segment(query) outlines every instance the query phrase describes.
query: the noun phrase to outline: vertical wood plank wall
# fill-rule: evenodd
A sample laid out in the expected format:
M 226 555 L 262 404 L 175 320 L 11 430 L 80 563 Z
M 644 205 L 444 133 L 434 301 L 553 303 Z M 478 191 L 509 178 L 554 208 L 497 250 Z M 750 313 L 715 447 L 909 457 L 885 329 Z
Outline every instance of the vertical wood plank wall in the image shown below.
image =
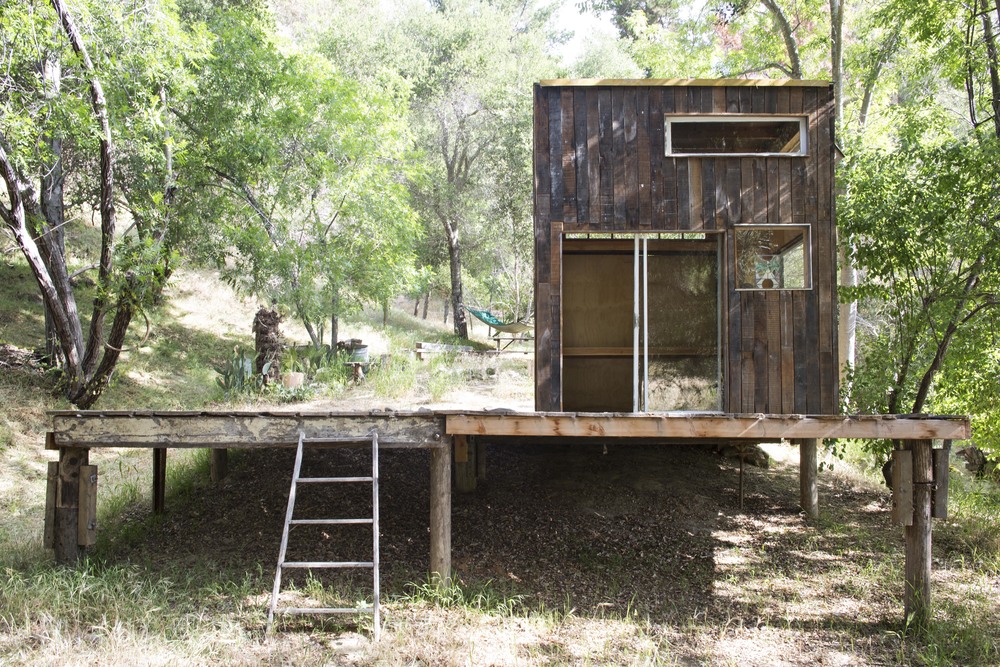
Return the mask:
M 836 259 L 833 184 L 834 133 L 832 88 L 828 85 L 788 85 L 536 85 L 534 89 L 534 198 L 536 314 L 536 410 L 562 409 L 561 338 L 561 240 L 564 232 L 704 231 L 718 233 L 725 263 L 719 277 L 725 281 L 720 303 L 724 412 L 836 414 L 839 385 L 836 344 Z M 807 115 L 810 145 L 806 157 L 666 157 L 663 115 L 721 113 Z M 812 290 L 736 291 L 732 229 L 734 224 L 810 224 L 811 233 Z

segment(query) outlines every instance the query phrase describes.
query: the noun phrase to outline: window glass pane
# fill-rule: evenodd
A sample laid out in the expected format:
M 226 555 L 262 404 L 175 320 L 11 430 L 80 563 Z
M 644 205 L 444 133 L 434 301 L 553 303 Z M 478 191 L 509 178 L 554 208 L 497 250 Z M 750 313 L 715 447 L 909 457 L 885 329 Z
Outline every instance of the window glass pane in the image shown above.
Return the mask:
M 801 139 L 802 121 L 794 118 L 770 119 L 755 118 L 751 119 L 732 118 L 724 119 L 688 119 L 674 118 L 668 120 L 669 151 L 673 154 L 805 154 Z
M 737 289 L 811 289 L 808 249 L 809 251 L 808 227 L 794 226 L 775 227 L 737 227 L 735 237 Z

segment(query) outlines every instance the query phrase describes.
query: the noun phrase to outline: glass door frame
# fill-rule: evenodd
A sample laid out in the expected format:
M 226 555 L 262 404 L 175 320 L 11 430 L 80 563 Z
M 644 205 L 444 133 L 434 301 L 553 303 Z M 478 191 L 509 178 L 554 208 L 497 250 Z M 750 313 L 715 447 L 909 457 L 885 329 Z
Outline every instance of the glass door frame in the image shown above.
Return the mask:
M 654 235 L 657 239 L 663 234 L 685 234 L 685 232 L 632 232 L 633 240 L 633 352 L 632 413 L 661 412 L 649 410 L 649 368 L 650 364 L 649 341 L 649 238 Z M 672 410 L 668 412 L 722 412 L 723 393 L 723 334 L 722 330 L 723 316 L 723 292 L 721 264 L 724 251 L 722 244 L 723 234 L 705 233 L 703 238 L 716 240 L 716 336 L 715 347 L 717 395 L 715 408 L 711 410 Z

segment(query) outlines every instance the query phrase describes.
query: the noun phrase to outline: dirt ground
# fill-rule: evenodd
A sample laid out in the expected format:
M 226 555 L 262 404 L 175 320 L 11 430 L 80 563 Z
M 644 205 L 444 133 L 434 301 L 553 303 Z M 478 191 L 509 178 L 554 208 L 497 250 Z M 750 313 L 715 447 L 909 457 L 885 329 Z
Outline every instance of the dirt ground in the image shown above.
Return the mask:
M 457 660 L 452 653 L 426 655 L 429 647 L 392 641 L 394 623 L 452 623 L 435 607 L 416 620 L 413 606 L 402 606 L 394 621 L 392 601 L 411 593 L 408 582 L 425 580 L 428 563 L 428 452 L 416 450 L 386 450 L 381 457 L 381 544 L 383 600 L 387 601 L 385 637 L 380 649 L 366 648 L 354 664 L 775 664 L 892 664 L 898 641 L 901 590 L 859 589 L 850 582 L 850 572 L 885 558 L 886 543 L 901 538 L 888 523 L 887 494 L 839 476 L 821 475 L 821 499 L 826 517 L 851 524 L 851 531 L 809 528 L 798 508 L 795 450 L 781 447 L 773 450 L 781 459 L 769 470 L 746 466 L 744 509 L 738 497 L 739 466 L 705 446 L 585 445 L 487 445 L 487 475 L 476 492 L 453 496 L 453 562 L 456 579 L 468 590 L 489 589 L 518 602 L 520 611 L 553 612 L 568 619 L 643 619 L 646 635 L 626 640 L 652 642 L 654 659 L 634 660 L 628 651 L 571 653 L 594 627 L 561 635 L 553 628 L 540 633 L 534 648 L 502 649 L 523 627 L 485 632 L 471 649 L 473 660 Z M 119 556 L 154 569 L 185 564 L 233 576 L 258 571 L 265 601 L 278 550 L 293 455 L 291 449 L 239 453 L 226 480 L 177 506 L 137 544 Z M 289 559 L 368 559 L 371 547 L 370 528 L 316 529 L 304 526 L 291 533 Z M 339 487 L 302 491 L 297 517 L 361 517 L 371 512 L 368 492 Z M 320 450 L 308 455 L 306 475 L 361 474 L 370 459 L 366 450 Z M 340 574 L 324 579 L 327 585 L 363 596 L 370 576 Z M 540 660 L 553 642 L 562 658 Z M 859 655 L 855 642 L 871 644 Z

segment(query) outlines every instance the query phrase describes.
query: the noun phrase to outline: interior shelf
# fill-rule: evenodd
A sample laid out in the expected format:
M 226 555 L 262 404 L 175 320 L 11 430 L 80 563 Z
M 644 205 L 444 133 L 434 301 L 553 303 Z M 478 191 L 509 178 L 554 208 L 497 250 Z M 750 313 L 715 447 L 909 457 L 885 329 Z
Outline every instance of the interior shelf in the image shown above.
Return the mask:
M 592 347 L 569 347 L 563 348 L 563 357 L 630 357 L 634 354 L 632 346 L 620 347 L 590 346 Z M 649 356 L 680 357 L 710 357 L 716 355 L 716 349 L 709 347 L 649 347 Z

